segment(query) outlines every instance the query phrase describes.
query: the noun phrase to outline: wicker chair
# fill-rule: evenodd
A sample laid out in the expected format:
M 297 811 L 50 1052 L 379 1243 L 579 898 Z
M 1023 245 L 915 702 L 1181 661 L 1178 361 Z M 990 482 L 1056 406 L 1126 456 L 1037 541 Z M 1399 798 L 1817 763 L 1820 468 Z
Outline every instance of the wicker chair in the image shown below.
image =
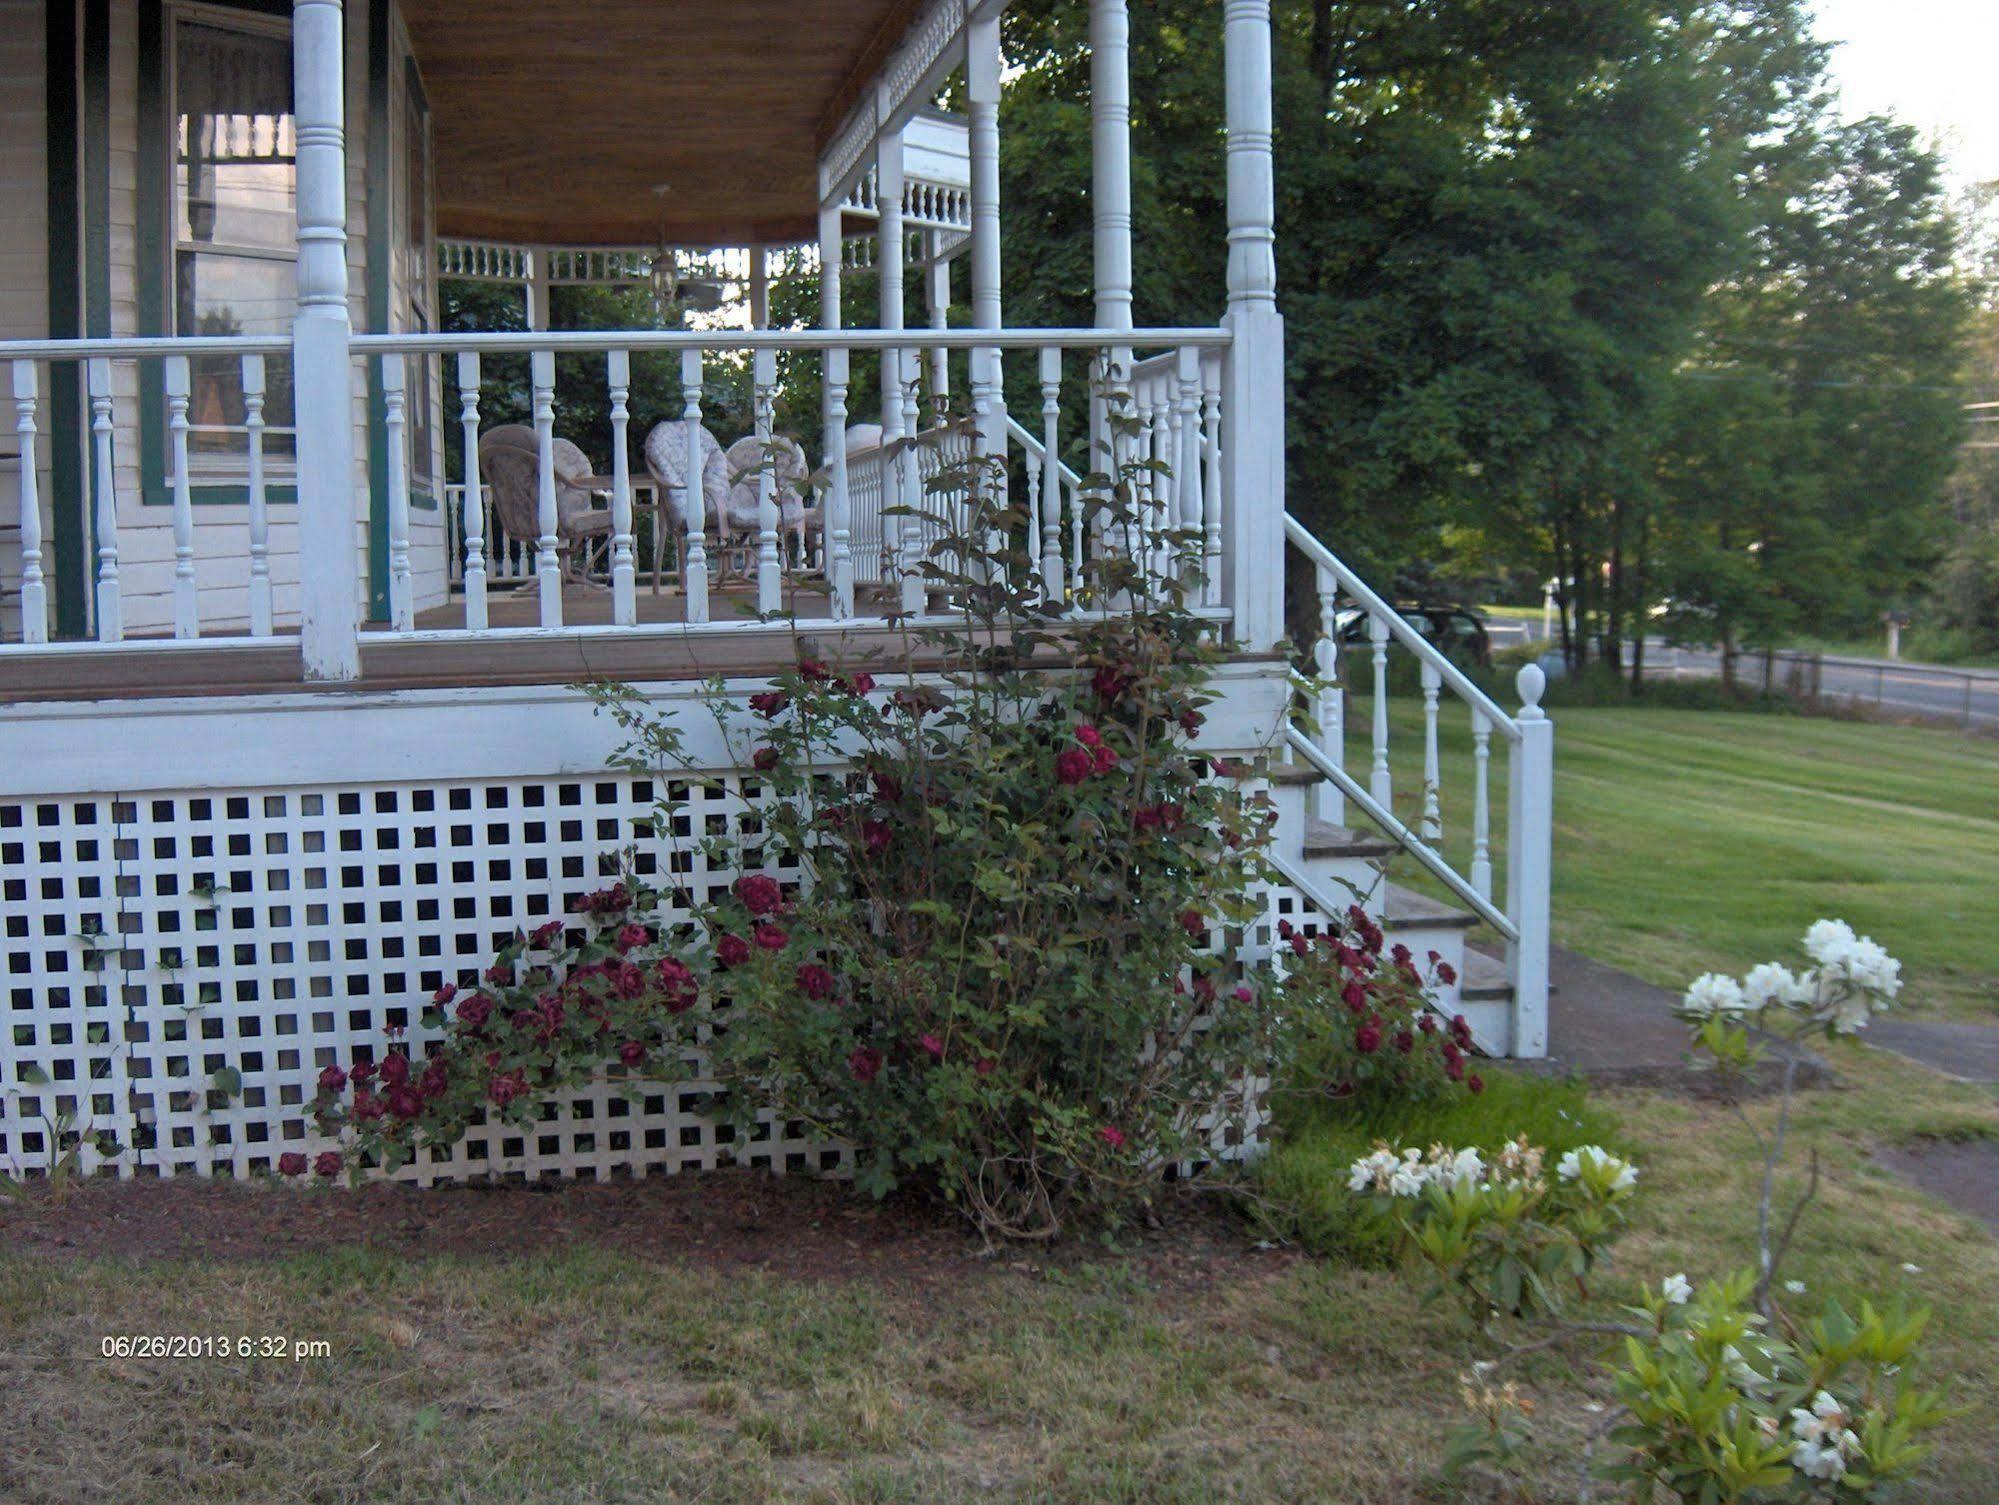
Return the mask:
M 496 522 L 509 538 L 532 546 L 539 537 L 539 452 L 536 431 L 528 425 L 508 424 L 489 429 L 479 437 L 480 474 L 490 487 Z M 610 511 L 596 507 L 592 486 L 593 468 L 577 445 L 558 437 L 551 440 L 558 520 L 558 547 L 563 557 L 565 574 L 575 576 L 575 554 L 593 540 L 608 536 L 613 526 Z

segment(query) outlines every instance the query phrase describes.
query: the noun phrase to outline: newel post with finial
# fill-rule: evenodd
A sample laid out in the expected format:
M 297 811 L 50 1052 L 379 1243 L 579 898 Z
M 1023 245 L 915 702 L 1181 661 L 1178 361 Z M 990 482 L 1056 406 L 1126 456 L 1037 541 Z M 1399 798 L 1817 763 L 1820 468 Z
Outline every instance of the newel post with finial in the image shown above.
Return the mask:
M 1547 679 L 1539 665 L 1530 663 L 1519 672 L 1516 682 L 1522 705 L 1515 719 L 1521 736 L 1510 750 L 1509 789 L 1507 913 L 1518 934 L 1508 949 L 1508 971 L 1514 994 L 1511 1054 L 1517 1058 L 1540 1058 L 1547 1054 L 1554 772 L 1554 726 L 1540 706 Z

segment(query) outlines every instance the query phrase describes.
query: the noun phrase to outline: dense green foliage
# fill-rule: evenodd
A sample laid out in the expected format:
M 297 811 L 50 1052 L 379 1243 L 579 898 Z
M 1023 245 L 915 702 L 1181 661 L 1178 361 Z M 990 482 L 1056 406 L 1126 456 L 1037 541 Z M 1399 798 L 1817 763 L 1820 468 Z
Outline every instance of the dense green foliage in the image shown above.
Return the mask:
M 1369 574 L 1413 584 L 1430 575 L 1523 594 L 1549 575 L 1570 579 L 1571 657 L 1612 656 L 1666 596 L 1696 634 L 1759 643 L 1805 619 L 1858 627 L 1913 591 L 1945 539 L 1943 488 L 1959 433 L 1957 380 L 1966 303 L 1935 158 L 1888 120 L 1839 121 L 1800 0 L 1573 0 L 1537 7 L 1496 0 L 1405 6 L 1346 0 L 1279 0 L 1276 9 L 1280 285 L 1287 326 L 1289 506 Z M 1222 277 L 1221 6 L 1164 0 L 1133 9 L 1135 296 L 1139 323 L 1192 323 L 1215 317 Z M 1090 314 L 1087 6 L 1080 0 L 1020 0 L 1006 18 L 1013 79 L 1002 115 L 1009 318 L 1072 324 Z

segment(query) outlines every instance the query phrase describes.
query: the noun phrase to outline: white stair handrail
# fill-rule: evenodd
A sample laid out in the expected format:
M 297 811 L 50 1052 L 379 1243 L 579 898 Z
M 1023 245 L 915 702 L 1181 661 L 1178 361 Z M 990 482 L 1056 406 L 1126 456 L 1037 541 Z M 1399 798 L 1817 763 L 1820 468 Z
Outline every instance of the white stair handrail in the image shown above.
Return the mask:
M 1287 540 L 1319 568 L 1327 572 L 1370 618 L 1384 623 L 1390 634 L 1440 677 L 1443 683 L 1485 717 L 1509 742 L 1520 742 L 1520 726 L 1462 671 L 1447 655 L 1440 651 L 1288 512 L 1284 518 Z

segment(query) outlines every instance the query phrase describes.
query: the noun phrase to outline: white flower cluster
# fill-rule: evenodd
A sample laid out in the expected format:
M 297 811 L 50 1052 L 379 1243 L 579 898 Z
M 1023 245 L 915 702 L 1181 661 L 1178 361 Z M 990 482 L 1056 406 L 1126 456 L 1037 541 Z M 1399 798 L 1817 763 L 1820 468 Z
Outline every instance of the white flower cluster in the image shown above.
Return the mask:
M 1557 1163 L 1557 1175 L 1564 1181 L 1582 1181 L 1618 1194 L 1627 1191 L 1634 1185 L 1638 1175 L 1637 1167 L 1600 1147 L 1591 1145 L 1568 1151 Z
M 1822 1389 L 1815 1397 L 1809 1410 L 1798 1407 L 1791 1412 L 1791 1428 L 1795 1440 L 1791 1455 L 1794 1466 L 1810 1477 L 1830 1482 L 1842 1478 L 1851 1461 L 1862 1454 L 1860 1439 L 1850 1427 L 1847 1413 L 1834 1396 Z
M 1436 1143 L 1426 1152 L 1413 1146 L 1398 1151 L 1379 1144 L 1371 1154 L 1353 1163 L 1350 1169 L 1349 1190 L 1414 1198 L 1432 1183 L 1452 1188 L 1482 1182 L 1487 1169 L 1478 1151 L 1472 1148 L 1455 1149 Z
M 1800 974 L 1775 961 L 1758 965 L 1740 980 L 1718 973 L 1702 974 L 1688 987 L 1677 1011 L 1684 1018 L 1701 1021 L 1719 1016 L 1732 1018 L 1773 1009 L 1790 1010 L 1838 1033 L 1853 1033 L 1865 1027 L 1872 1014 L 1889 1007 L 1901 989 L 1900 963 L 1869 937 L 1859 936 L 1843 921 L 1822 918 L 1811 925 L 1802 940 L 1803 949 L 1819 966 Z

